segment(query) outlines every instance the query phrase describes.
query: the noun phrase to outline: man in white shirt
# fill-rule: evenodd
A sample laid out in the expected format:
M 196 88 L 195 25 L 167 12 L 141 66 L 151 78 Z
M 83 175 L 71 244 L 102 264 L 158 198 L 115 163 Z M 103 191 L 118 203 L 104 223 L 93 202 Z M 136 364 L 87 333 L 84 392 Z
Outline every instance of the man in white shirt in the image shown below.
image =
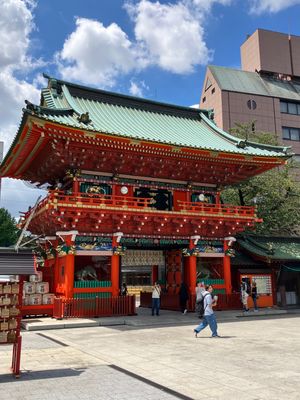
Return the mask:
M 212 337 L 214 338 L 219 337 L 218 333 L 217 332 L 217 323 L 213 308 L 217 303 L 217 297 L 216 295 L 213 299 L 212 295 L 213 289 L 212 285 L 207 285 L 206 290 L 203 294 L 204 300 L 204 317 L 202 322 L 194 329 L 195 337 L 197 337 L 197 334 L 204 329 L 209 325 L 210 328 L 212 333 Z

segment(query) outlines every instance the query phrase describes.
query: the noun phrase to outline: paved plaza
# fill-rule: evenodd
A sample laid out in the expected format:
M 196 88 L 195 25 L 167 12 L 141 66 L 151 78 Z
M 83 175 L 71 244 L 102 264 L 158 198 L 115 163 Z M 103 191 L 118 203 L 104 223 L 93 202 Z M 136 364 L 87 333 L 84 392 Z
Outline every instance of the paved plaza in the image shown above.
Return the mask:
M 223 337 L 214 339 L 210 338 L 210 332 L 207 328 L 196 339 L 193 334 L 193 328 L 198 320 L 190 316 L 185 325 L 164 325 L 164 310 L 160 317 L 153 317 L 154 326 L 129 326 L 123 325 L 107 327 L 101 326 L 94 327 L 23 332 L 22 374 L 20 379 L 13 378 L 8 372 L 11 354 L 9 346 L 0 346 L 0 399 L 19 400 L 95 400 L 102 399 L 135 400 L 142 399 L 151 400 L 178 399 L 227 400 L 254 400 L 299 399 L 300 385 L 300 315 L 290 315 L 256 319 L 248 318 L 233 320 L 223 320 L 219 325 L 219 333 Z

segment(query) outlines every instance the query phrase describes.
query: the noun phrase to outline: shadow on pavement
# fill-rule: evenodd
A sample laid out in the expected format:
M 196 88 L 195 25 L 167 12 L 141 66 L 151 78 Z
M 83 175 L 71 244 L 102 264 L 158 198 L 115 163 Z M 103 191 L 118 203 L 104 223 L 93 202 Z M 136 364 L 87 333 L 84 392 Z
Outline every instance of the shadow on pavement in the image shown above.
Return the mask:
M 59 378 L 72 377 L 81 375 L 86 369 L 84 368 L 66 368 L 64 369 L 58 369 L 38 371 L 22 370 L 21 372 L 20 379 L 16 379 L 13 374 L 6 374 L 0 375 L 0 384 L 15 381 L 13 382 L 18 382 L 36 380 L 48 379 Z
M 222 335 L 217 338 L 216 339 L 211 337 L 212 336 L 197 336 L 196 340 L 197 339 L 212 339 L 217 340 L 226 339 L 235 338 L 238 336 L 224 336 Z

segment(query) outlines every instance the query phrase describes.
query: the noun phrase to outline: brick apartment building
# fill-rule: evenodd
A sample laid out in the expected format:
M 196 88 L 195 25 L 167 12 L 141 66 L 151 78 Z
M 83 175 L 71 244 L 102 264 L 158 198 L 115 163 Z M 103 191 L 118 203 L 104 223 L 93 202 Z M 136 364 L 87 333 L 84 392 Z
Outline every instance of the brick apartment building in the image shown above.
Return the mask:
M 247 123 L 255 120 L 255 130 L 275 133 L 282 145 L 292 146 L 296 161 L 300 161 L 300 36 L 294 36 L 276 32 L 259 29 L 246 39 L 241 48 L 241 70 L 211 65 L 207 67 L 199 108 L 214 109 L 215 121 L 219 127 L 227 131 L 237 123 Z

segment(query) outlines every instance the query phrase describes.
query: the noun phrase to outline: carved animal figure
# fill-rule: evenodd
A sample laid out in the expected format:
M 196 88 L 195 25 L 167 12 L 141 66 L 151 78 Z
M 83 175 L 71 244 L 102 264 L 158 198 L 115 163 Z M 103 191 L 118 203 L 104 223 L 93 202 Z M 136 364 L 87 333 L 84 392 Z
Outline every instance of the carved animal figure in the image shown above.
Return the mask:
M 87 266 L 83 268 L 75 273 L 77 280 L 81 281 L 90 280 L 88 279 L 98 280 L 97 276 L 96 271 L 93 266 Z
M 200 272 L 197 273 L 197 279 L 209 279 L 211 274 L 211 272 L 208 268 L 201 266 L 201 268 Z

